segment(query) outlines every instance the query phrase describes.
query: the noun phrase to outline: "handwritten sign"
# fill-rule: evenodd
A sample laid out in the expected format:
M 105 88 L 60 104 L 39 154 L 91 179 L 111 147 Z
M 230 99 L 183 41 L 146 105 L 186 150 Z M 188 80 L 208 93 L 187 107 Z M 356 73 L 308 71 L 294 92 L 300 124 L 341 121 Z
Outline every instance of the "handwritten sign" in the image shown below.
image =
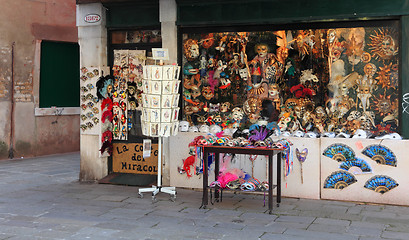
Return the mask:
M 158 144 L 152 144 L 151 153 L 149 158 L 143 158 L 143 143 L 113 143 L 113 153 L 112 157 L 113 161 L 113 172 L 122 173 L 149 174 L 147 175 L 157 175 L 158 167 Z

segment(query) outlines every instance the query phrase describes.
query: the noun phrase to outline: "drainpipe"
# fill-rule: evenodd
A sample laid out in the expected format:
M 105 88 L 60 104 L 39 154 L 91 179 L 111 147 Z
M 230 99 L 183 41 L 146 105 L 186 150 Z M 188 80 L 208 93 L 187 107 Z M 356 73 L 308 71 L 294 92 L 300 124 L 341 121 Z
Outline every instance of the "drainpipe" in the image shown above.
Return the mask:
M 9 159 L 13 159 L 14 157 L 14 110 L 15 106 L 14 95 L 14 52 L 15 42 L 13 42 L 12 45 L 11 58 L 12 62 L 11 67 L 11 101 L 10 128 L 10 138 L 9 155 Z

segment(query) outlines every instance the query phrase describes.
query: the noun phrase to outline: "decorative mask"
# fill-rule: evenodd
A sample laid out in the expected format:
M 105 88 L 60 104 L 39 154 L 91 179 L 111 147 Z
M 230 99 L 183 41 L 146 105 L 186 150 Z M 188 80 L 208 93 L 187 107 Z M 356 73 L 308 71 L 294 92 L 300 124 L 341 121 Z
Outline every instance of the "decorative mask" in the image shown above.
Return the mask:
M 196 98 L 200 96 L 201 94 L 200 88 L 196 86 L 193 86 L 191 89 L 192 93 L 191 91 L 191 96 L 194 98 Z
M 316 75 L 312 74 L 312 69 L 306 69 L 308 70 L 303 70 L 301 74 L 300 81 L 304 86 L 307 81 L 308 81 L 312 84 L 313 83 L 318 83 L 319 81 L 319 80 Z
M 279 97 L 279 89 L 277 84 L 270 84 L 269 87 L 269 97 L 274 99 L 278 99 Z
M 255 50 L 260 58 L 265 58 L 267 55 L 269 49 L 267 44 L 259 43 L 261 44 L 256 44 L 255 49 Z
M 390 59 L 398 53 L 398 48 L 396 44 L 395 40 L 393 36 L 396 35 L 392 30 L 388 29 L 379 29 L 379 31 L 375 31 L 375 33 L 371 35 L 370 40 L 371 38 L 371 42 L 367 45 L 370 46 L 370 47 L 372 54 L 376 59 L 380 58 L 384 60 L 386 60 Z
M 205 124 L 204 124 L 200 126 L 199 129 L 200 132 L 207 133 L 209 132 L 209 126 Z
M 195 126 L 190 126 L 188 129 L 189 132 L 198 132 L 199 131 L 197 127 Z
M 184 43 L 183 48 L 184 46 L 184 54 L 188 61 L 192 61 L 199 57 L 199 47 L 197 41 L 192 39 L 187 39 Z
M 242 109 L 238 107 L 235 107 L 232 111 L 232 119 L 237 122 L 239 122 L 243 119 L 244 113 Z
M 192 105 L 185 105 L 184 110 L 184 114 L 186 115 L 190 115 L 194 113 L 192 107 Z
M 358 120 L 351 120 L 353 121 L 348 121 L 347 124 L 347 130 L 352 134 L 354 134 L 356 131 L 357 130 L 361 127 L 361 122 Z
M 325 118 L 327 114 L 326 113 L 326 112 L 322 106 L 317 106 L 315 109 L 315 111 L 316 117 L 321 119 Z
M 364 66 L 364 70 L 365 74 L 369 77 L 373 77 L 377 70 L 377 68 L 373 63 L 369 63 Z
M 193 102 L 194 103 L 191 107 L 192 111 L 195 113 L 199 112 L 202 108 L 204 103 L 202 101 L 201 103 L 199 99 L 194 99 Z
M 179 131 L 182 132 L 187 132 L 189 129 L 189 122 L 185 121 L 180 121 L 179 126 Z
M 361 113 L 357 111 L 351 111 L 351 112 L 347 118 L 348 121 L 350 121 L 358 119 L 361 117 Z
M 248 79 L 248 69 L 246 68 L 242 68 L 244 69 L 239 69 L 239 74 L 241 78 L 243 81 L 247 81 Z
M 202 90 L 202 94 L 203 96 L 206 100 L 210 100 L 214 97 L 214 93 L 212 91 L 210 86 L 203 86 Z
M 229 111 L 231 106 L 231 103 L 229 102 L 226 102 L 222 103 L 220 108 L 220 112 L 223 112 L 224 113 Z
M 216 123 L 214 124 L 218 124 L 218 125 L 222 123 L 222 119 L 220 114 L 217 114 L 213 116 L 213 121 Z
M 210 107 L 209 112 L 212 113 L 216 113 L 220 111 L 220 103 L 214 104 L 210 103 Z
M 211 47 L 214 43 L 215 41 L 213 33 L 210 33 L 204 37 L 201 41 L 200 43 L 201 43 L 203 48 L 207 49 Z

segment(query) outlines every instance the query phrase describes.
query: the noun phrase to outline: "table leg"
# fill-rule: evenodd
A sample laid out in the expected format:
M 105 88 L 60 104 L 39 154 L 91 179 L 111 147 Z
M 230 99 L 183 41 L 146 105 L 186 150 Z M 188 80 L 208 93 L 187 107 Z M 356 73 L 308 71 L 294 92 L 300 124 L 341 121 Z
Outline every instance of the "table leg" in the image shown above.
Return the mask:
M 269 214 L 272 214 L 273 204 L 273 157 L 274 156 L 270 155 L 268 157 L 268 182 L 269 186 L 268 195 L 268 200 Z
M 214 153 L 215 155 L 215 182 L 218 179 L 219 175 L 219 159 L 220 153 Z M 219 192 L 216 186 L 215 191 L 215 199 L 219 199 Z
M 281 166 L 282 156 L 282 152 L 279 152 L 277 155 L 277 205 L 278 207 L 281 202 Z
M 200 208 L 206 208 L 208 204 L 208 188 L 207 190 L 208 182 L 208 152 L 205 150 L 204 149 L 203 156 L 203 188 L 202 205 L 201 204 Z

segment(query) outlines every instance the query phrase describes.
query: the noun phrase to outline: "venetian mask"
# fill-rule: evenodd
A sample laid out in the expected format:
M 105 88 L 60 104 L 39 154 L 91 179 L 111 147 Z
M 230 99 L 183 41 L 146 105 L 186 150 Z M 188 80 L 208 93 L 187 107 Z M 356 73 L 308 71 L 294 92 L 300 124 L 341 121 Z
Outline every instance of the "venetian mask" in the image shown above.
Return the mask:
M 179 126 L 179 131 L 182 132 L 187 132 L 189 129 L 189 122 L 185 121 L 180 121 Z
M 212 91 L 210 86 L 204 86 L 202 89 L 202 94 L 203 96 L 206 100 L 210 100 L 214 97 L 214 93 Z
M 244 69 L 239 69 L 239 74 L 242 80 L 247 81 L 248 79 L 248 69 L 246 68 L 242 68 Z
M 373 63 L 369 63 L 364 66 L 364 71 L 367 76 L 372 77 L 376 72 L 377 68 Z
M 361 122 L 358 120 L 351 120 L 353 121 L 349 121 L 347 124 L 347 129 L 351 132 L 349 133 L 354 134 L 356 131 L 357 130 L 361 127 Z
M 321 119 L 324 118 L 325 118 L 326 114 L 326 113 L 323 107 L 321 106 L 317 106 L 315 110 L 316 117 Z
M 329 29 L 327 33 L 328 42 L 331 44 L 335 41 L 336 37 L 336 30 L 334 29 Z
M 199 89 L 197 86 L 193 86 L 191 89 L 192 93 L 191 91 L 191 96 L 194 98 L 196 98 L 201 95 L 200 87 Z
M 213 119 L 216 124 L 218 124 L 222 123 L 222 119 L 220 114 L 215 114 L 217 115 L 214 115 Z
M 380 47 L 384 55 L 389 57 L 394 55 L 396 51 L 395 50 L 395 42 L 393 38 L 391 36 L 387 35 L 383 38 L 383 39 Z
M 379 101 L 378 104 L 379 111 L 384 114 L 385 114 L 391 111 L 392 104 L 391 104 L 390 100 L 387 99 L 383 99 Z
M 279 97 L 279 92 L 278 85 L 276 84 L 270 84 L 269 87 L 269 95 L 270 97 L 275 99 Z
M 357 111 L 351 111 L 351 112 L 347 118 L 348 122 L 349 121 L 355 120 L 361 117 L 361 113 Z
M 259 57 L 262 58 L 266 57 L 268 52 L 268 45 L 266 44 L 257 44 L 255 47 L 255 49 Z
M 231 104 L 230 102 L 225 102 L 221 104 L 220 111 L 224 113 L 224 112 L 228 112 L 230 108 Z
M 201 43 L 203 47 L 203 48 L 207 49 L 211 47 L 214 43 L 215 40 L 213 36 L 213 33 L 209 33 L 209 34 L 205 36 L 203 40 L 202 39 Z
M 209 111 L 210 113 L 215 112 L 219 112 L 220 110 L 220 103 L 214 104 L 210 103 L 209 105 L 210 105 Z
M 240 122 L 243 119 L 244 113 L 242 109 L 238 107 L 237 107 L 233 109 L 232 112 L 232 116 L 233 120 L 238 121 L 236 122 Z
M 198 57 L 199 55 L 199 47 L 196 40 L 191 39 L 187 39 L 184 44 L 184 51 L 185 57 L 186 57 L 188 61 L 192 61 Z
M 193 114 L 194 113 L 191 105 L 186 105 L 184 108 L 184 114 L 189 115 Z

